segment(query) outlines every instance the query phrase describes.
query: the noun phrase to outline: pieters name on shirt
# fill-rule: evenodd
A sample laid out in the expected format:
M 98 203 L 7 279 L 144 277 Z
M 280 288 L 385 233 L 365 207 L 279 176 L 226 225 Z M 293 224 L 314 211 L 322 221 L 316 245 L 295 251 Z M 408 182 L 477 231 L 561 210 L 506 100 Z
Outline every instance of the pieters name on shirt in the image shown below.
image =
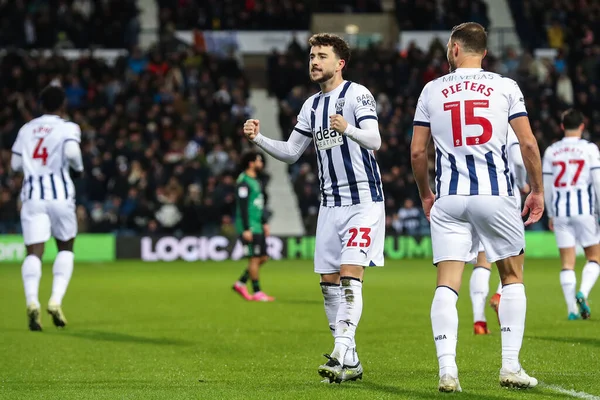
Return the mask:
M 318 150 L 326 150 L 343 144 L 343 135 L 334 130 L 331 130 L 327 128 L 321 128 L 317 131 L 313 132 L 313 133 Z
M 244 247 L 239 240 L 232 242 L 227 238 L 222 236 L 204 237 L 189 236 L 180 238 L 168 236 L 157 238 L 143 237 L 140 244 L 141 258 L 144 261 L 173 261 L 177 260 L 192 261 L 204 260 L 221 261 L 229 259 L 234 260 L 240 259 L 244 257 Z M 282 258 L 283 242 L 279 237 L 270 236 L 266 238 L 267 246 L 267 254 L 273 259 L 278 259 Z

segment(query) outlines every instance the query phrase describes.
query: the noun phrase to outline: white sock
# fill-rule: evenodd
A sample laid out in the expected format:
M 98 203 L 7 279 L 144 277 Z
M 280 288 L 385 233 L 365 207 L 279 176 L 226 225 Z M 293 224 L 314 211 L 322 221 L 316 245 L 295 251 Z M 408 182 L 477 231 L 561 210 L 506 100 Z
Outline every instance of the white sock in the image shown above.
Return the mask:
M 356 346 L 355 341 L 355 335 L 357 327 L 361 317 L 363 305 L 362 292 L 362 282 L 354 278 L 345 277 L 341 277 L 341 299 L 340 304 L 336 318 L 335 346 L 331 356 L 339 360 L 344 360 L 348 350 Z
M 22 276 L 27 306 L 33 304 L 40 308 L 40 305 L 38 296 L 39 290 L 39 286 L 42 274 L 41 266 L 42 266 L 41 260 L 35 255 L 28 255 L 23 262 L 22 267 Z
M 496 293 L 501 295 L 502 293 L 502 282 L 501 279 L 498 285 Z
M 71 278 L 74 266 L 74 253 L 69 251 L 59 251 L 53 265 L 53 279 L 52 294 L 50 298 L 50 303 L 61 305 L 64 296 Z
M 526 313 L 526 298 L 524 286 L 521 282 L 516 284 L 510 284 L 503 287 L 502 300 L 500 301 L 498 314 L 501 328 L 502 356 L 502 368 L 512 372 L 516 372 L 520 371 L 519 354 L 522 344 L 524 332 Z
M 456 306 L 458 295 L 455 291 L 445 286 L 441 286 L 436 289 L 431 308 L 431 318 L 433 334 L 434 338 L 439 365 L 439 373 L 441 378 L 444 374 L 449 374 L 454 377 L 458 377 L 458 369 L 456 363 L 456 353 L 458 326 L 458 312 Z
M 340 285 L 332 284 L 326 282 L 322 282 L 320 284 L 324 300 L 324 306 L 330 330 L 333 336 L 335 337 L 335 328 L 337 320 L 336 319 L 341 299 L 341 289 Z
M 482 267 L 475 267 L 472 272 L 469 288 L 473 311 L 474 322 L 480 322 L 478 321 L 486 322 L 485 311 L 486 300 L 489 292 L 489 286 L 490 270 Z
M 583 269 L 580 290 L 586 299 L 589 295 L 589 294 L 600 274 L 600 265 L 593 261 L 588 261 L 585 265 Z
M 563 291 L 564 296 L 567 306 L 569 313 L 579 314 L 579 310 L 576 301 L 576 275 L 574 270 L 563 269 L 560 273 L 560 281 Z

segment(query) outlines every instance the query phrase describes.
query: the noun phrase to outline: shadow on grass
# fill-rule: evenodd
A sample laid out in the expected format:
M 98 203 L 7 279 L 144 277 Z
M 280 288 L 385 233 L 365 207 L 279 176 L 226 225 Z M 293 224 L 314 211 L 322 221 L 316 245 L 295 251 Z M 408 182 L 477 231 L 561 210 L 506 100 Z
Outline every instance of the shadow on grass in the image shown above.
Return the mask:
M 94 330 L 87 330 L 75 331 L 66 330 L 62 331 L 53 332 L 53 334 L 70 336 L 88 340 L 103 341 L 125 343 L 132 343 L 156 345 L 175 346 L 190 346 L 194 344 L 193 342 L 179 339 L 159 338 L 152 338 L 132 335 L 123 333 Z
M 588 338 L 566 337 L 561 337 L 539 336 L 528 336 L 529 340 L 530 339 L 555 342 L 562 343 L 575 344 L 579 344 L 596 347 L 600 347 L 600 338 Z
M 277 298 L 276 303 L 285 304 L 289 304 L 310 305 L 321 305 L 323 304 L 323 300 L 319 300 L 299 299 L 278 299 Z
M 363 390 L 374 392 L 386 393 L 392 395 L 403 396 L 400 398 L 415 399 L 430 399 L 438 397 L 447 397 L 449 394 L 438 392 L 434 386 L 429 390 L 417 390 L 405 389 L 400 387 L 369 382 L 365 382 L 361 385 Z M 483 394 L 468 390 L 464 391 L 460 393 L 450 394 L 464 399 L 481 400 L 503 400 L 509 397 L 517 396 L 520 391 L 516 390 L 498 388 L 499 392 L 498 395 Z M 522 393 L 527 393 L 529 399 L 532 396 L 546 398 L 551 397 L 560 398 L 564 398 L 564 395 L 543 390 L 540 388 L 526 390 Z

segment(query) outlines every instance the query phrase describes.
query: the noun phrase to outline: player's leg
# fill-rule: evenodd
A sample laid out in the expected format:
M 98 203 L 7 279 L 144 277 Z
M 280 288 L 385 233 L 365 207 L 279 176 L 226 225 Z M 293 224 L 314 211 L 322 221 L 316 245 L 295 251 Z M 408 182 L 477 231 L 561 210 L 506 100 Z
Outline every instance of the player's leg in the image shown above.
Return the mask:
M 568 317 L 569 320 L 575 320 L 580 318 L 579 314 L 579 310 L 576 299 L 576 291 L 577 281 L 575 272 L 576 258 L 576 233 L 575 228 L 571 223 L 570 218 L 558 217 L 554 219 L 554 231 L 557 244 L 559 251 L 562 267 L 560 274 L 560 282 L 567 307 Z
M 248 260 L 248 264 L 246 268 L 238 280 L 233 285 L 232 289 L 236 292 L 246 300 L 252 300 L 252 295 L 248 291 L 247 284 L 250 277 L 250 270 L 254 271 L 254 276 L 257 277 L 258 275 L 258 267 L 256 267 L 256 261 L 253 253 L 254 249 L 253 242 L 249 242 L 240 237 L 240 239 L 244 248 L 244 254 Z
M 582 273 L 580 289 L 576 296 L 576 300 L 579 307 L 579 313 L 583 319 L 589 319 L 591 315 L 591 310 L 587 300 L 589 294 L 600 274 L 600 246 L 598 243 L 598 225 L 596 221 L 596 216 L 580 216 L 577 220 L 577 228 L 578 240 L 584 248 L 585 255 L 587 261 L 583 269 Z
M 51 221 L 51 231 L 52 235 L 56 240 L 58 252 L 53 265 L 53 281 L 52 294 L 49 301 L 47 311 L 52 317 L 55 326 L 60 327 L 66 326 L 67 322 L 62 309 L 62 303 L 72 276 L 74 267 L 74 254 L 73 250 L 77 231 L 77 222 L 74 202 L 68 201 L 47 202 L 48 213 Z
M 252 281 L 253 293 L 252 300 L 255 301 L 266 302 L 275 301 L 274 297 L 268 295 L 261 290 L 259 279 L 259 272 L 260 268 L 268 259 L 266 252 L 266 240 L 264 235 L 260 234 L 256 234 L 253 241 L 254 243 L 253 248 L 254 246 L 253 254 L 255 255 L 252 267 L 250 270 L 250 278 Z
M 29 329 L 33 331 L 42 331 L 39 295 L 39 288 L 42 272 L 42 259 L 44 251 L 44 244 L 50 237 L 50 220 L 42 203 L 35 201 L 24 202 L 20 213 L 23 235 L 27 254 L 22 264 L 22 276 L 26 300 Z
M 487 262 L 482 246 L 480 246 L 478 255 L 474 265 L 469 284 L 469 289 L 473 312 L 474 322 L 474 335 L 490 334 L 487 324 L 485 314 L 485 305 L 487 300 L 487 296 L 489 292 L 489 282 L 491 271 L 491 264 Z
M 338 232 L 340 236 L 342 245 L 340 274 L 341 294 L 340 304 L 336 318 L 335 346 L 331 356 L 343 359 L 342 381 L 361 379 L 363 374 L 363 368 L 357 355 L 355 335 L 362 315 L 363 303 L 362 291 L 364 271 L 366 267 L 384 266 L 384 259 L 383 254 L 385 234 L 385 210 L 383 201 L 356 205 L 340 210 L 340 224 Z
M 431 318 L 432 330 L 439 366 L 439 380 L 438 389 L 443 392 L 450 392 L 461 391 L 458 376 L 458 369 L 456 361 L 456 355 L 458 328 L 458 318 L 457 303 L 465 262 L 473 260 L 478 252 L 479 240 L 471 225 L 465 221 L 466 199 L 461 196 L 448 196 L 437 200 L 431 211 L 431 233 L 433 253 L 433 261 L 437 268 L 437 285 L 431 307 Z
M 314 257 L 314 269 L 316 273 L 320 274 L 320 286 L 323 297 L 325 313 L 330 331 L 335 339 L 335 328 L 337 320 L 337 316 L 341 300 L 340 275 L 340 267 L 341 243 L 338 236 L 335 224 L 335 209 L 327 207 L 320 207 L 317 223 L 315 248 Z M 326 363 L 319 366 L 318 372 L 326 381 L 331 382 L 339 381 L 343 367 L 343 360 L 333 359 L 330 355 L 325 355 L 328 359 Z
M 519 210 L 511 197 L 491 197 L 474 199 L 471 205 L 470 220 L 476 228 L 480 239 L 485 246 L 488 263 L 496 262 L 503 286 L 502 295 L 498 310 L 501 329 L 502 355 L 502 367 L 500 371 L 500 385 L 508 387 L 530 388 L 537 385 L 537 380 L 527 375 L 521 367 L 519 360 L 519 355 L 523 340 L 526 312 L 526 299 L 523 275 L 524 249 L 525 245 L 523 224 Z

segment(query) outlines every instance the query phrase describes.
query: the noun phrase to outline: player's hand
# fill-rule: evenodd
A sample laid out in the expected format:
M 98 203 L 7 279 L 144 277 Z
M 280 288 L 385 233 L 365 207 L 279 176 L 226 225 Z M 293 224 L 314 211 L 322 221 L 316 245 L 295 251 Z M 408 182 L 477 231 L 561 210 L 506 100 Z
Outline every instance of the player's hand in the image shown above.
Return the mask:
M 254 141 L 254 140 L 258 134 L 260 129 L 260 125 L 259 120 L 255 119 L 248 119 L 244 124 L 243 130 L 245 135 L 250 141 Z
M 548 224 L 549 230 L 553 232 L 554 230 L 554 228 L 553 219 L 551 218 L 548 219 Z
M 263 232 L 265 237 L 271 236 L 270 235 L 270 228 L 268 224 L 263 224 Z
M 530 193 L 530 186 L 529 184 L 525 184 L 522 188 L 520 188 L 521 193 L 526 195 L 526 194 Z
M 242 233 L 242 238 L 247 242 L 252 242 L 253 238 L 253 235 L 251 230 L 247 230 Z
M 334 130 L 342 134 L 344 133 L 348 125 L 347 121 L 341 115 L 337 114 L 329 116 L 330 122 L 330 129 Z
M 430 213 L 433 205 L 435 201 L 435 196 L 430 192 L 429 194 L 424 197 L 421 197 L 421 200 L 424 213 L 428 221 L 430 221 Z
M 522 213 L 522 216 L 530 215 L 525 223 L 525 227 L 535 223 L 539 221 L 542 216 L 544 209 L 544 196 L 543 192 L 532 192 L 527 196 Z

